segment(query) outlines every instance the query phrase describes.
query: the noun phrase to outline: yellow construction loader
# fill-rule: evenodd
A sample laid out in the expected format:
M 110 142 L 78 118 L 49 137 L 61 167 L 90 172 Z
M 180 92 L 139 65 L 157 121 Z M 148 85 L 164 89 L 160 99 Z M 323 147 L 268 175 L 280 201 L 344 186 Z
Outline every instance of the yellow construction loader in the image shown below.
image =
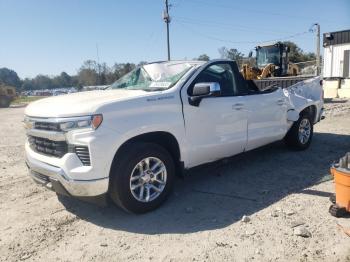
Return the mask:
M 4 108 L 9 107 L 10 103 L 13 101 L 16 96 L 16 91 L 15 87 L 10 86 L 6 85 L 0 83 L 0 108 Z
M 243 64 L 241 71 L 243 77 L 247 80 L 264 79 L 270 77 L 295 76 L 299 74 L 300 70 L 298 66 L 290 62 L 289 61 L 288 54 L 290 51 L 289 47 L 284 44 L 280 42 L 271 45 L 259 46 L 255 47 L 256 52 L 255 67 L 253 67 L 248 64 Z M 250 52 L 248 57 L 252 57 L 252 52 Z

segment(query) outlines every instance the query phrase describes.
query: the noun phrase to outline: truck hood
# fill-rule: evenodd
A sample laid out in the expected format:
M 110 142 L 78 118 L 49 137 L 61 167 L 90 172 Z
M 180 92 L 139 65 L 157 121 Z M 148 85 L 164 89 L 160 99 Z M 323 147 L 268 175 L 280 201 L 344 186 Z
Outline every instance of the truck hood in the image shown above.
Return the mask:
M 34 117 L 68 117 L 85 115 L 95 113 L 100 106 L 110 103 L 124 100 L 145 95 L 148 92 L 140 90 L 120 90 L 107 90 L 89 91 L 70 94 L 46 98 L 31 103 L 26 107 L 25 114 Z

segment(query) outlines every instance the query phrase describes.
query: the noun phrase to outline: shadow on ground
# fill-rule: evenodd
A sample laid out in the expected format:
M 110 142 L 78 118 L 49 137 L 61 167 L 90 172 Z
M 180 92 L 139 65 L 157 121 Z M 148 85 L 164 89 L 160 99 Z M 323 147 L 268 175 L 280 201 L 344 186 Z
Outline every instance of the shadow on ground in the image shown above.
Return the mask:
M 329 104 L 338 104 L 347 103 L 348 99 L 339 100 L 335 100 L 331 98 L 325 98 L 324 101 L 324 103 Z
M 294 192 L 311 193 L 303 190 L 322 181 L 329 173 L 330 164 L 345 154 L 350 149 L 350 135 L 340 135 L 324 133 L 315 133 L 313 142 L 309 150 L 296 152 L 286 148 L 282 142 L 275 143 L 265 147 L 233 157 L 229 160 L 219 164 L 215 164 L 190 171 L 190 175 L 177 181 L 174 192 L 163 206 L 152 212 L 142 215 L 129 214 L 113 206 L 104 208 L 61 196 L 60 200 L 67 209 L 82 219 L 103 227 L 112 229 L 145 234 L 188 233 L 221 228 L 228 226 L 237 221 L 244 215 L 249 215 L 265 208 Z M 321 196 L 328 197 L 326 192 L 312 192 Z

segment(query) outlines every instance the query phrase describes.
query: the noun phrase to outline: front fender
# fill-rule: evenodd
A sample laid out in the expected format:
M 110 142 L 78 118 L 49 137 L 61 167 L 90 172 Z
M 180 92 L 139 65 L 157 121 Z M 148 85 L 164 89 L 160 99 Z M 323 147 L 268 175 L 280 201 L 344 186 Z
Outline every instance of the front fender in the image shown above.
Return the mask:
M 301 112 L 307 108 L 314 105 L 316 110 L 315 115 L 315 122 L 316 122 L 323 106 L 322 92 L 322 88 L 320 84 L 320 77 L 316 77 L 314 78 L 299 82 L 294 85 L 289 87 L 286 93 L 288 97 L 290 106 L 287 114 L 288 121 L 293 121 L 293 122 L 297 121 Z
M 149 133 L 158 132 L 164 132 L 169 133 L 174 136 L 178 143 L 180 148 L 180 159 L 185 162 L 187 158 L 185 145 L 184 141 L 185 133 L 184 123 L 181 103 L 177 93 L 173 93 L 163 94 L 161 95 L 157 95 L 156 98 L 150 99 L 149 97 L 145 98 L 140 98 L 127 102 L 107 105 L 100 109 L 103 115 L 103 127 L 112 130 L 115 134 L 115 138 L 110 141 L 110 147 L 113 152 L 111 155 L 105 155 L 109 158 L 109 162 L 112 164 L 115 154 L 122 145 L 129 140 L 137 136 Z M 163 98 L 167 99 L 156 99 L 159 97 Z

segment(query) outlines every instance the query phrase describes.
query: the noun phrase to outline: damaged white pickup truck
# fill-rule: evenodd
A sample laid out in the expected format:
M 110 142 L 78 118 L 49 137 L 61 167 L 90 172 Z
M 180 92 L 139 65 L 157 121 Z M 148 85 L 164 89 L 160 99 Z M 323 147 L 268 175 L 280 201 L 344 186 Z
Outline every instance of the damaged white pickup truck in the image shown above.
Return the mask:
M 88 197 L 109 196 L 117 205 L 131 212 L 140 213 L 155 209 L 165 200 L 173 185 L 175 176 L 183 170 L 231 156 L 283 139 L 289 147 L 300 150 L 308 148 L 311 142 L 313 133 L 313 125 L 321 120 L 323 108 L 323 91 L 318 77 L 299 82 L 287 88 L 283 88 L 273 85 L 262 91 L 252 82 L 245 81 L 239 72 L 235 62 L 228 60 L 214 60 L 209 62 L 186 61 L 157 62 L 141 66 L 121 78 L 105 90 L 78 93 L 43 99 L 32 103 L 26 108 L 24 121 L 28 138 L 25 146 L 27 166 L 33 179 L 58 193 L 76 197 Z

